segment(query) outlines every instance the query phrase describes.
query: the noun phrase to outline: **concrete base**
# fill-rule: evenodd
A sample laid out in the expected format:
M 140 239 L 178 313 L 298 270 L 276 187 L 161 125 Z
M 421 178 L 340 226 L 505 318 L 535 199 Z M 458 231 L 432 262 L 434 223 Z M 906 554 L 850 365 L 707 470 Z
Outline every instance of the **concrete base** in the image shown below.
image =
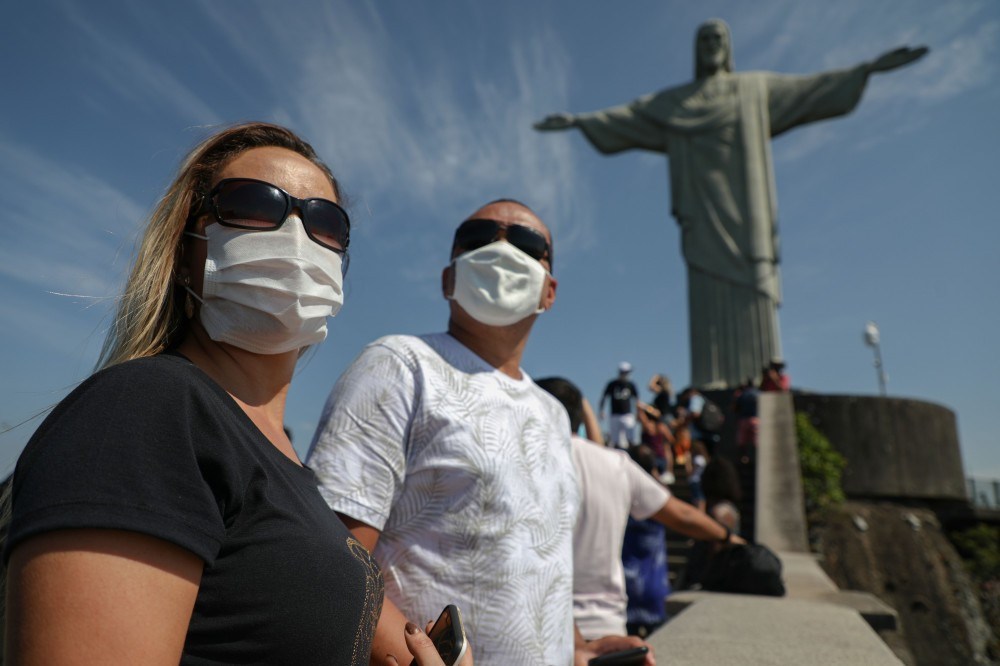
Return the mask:
M 898 666 L 902 663 L 854 610 L 826 603 L 785 598 L 753 597 L 741 595 L 716 594 L 700 600 L 647 639 L 662 662 L 677 666 L 715 664 L 765 665 L 820 664 L 830 666 L 887 665 Z

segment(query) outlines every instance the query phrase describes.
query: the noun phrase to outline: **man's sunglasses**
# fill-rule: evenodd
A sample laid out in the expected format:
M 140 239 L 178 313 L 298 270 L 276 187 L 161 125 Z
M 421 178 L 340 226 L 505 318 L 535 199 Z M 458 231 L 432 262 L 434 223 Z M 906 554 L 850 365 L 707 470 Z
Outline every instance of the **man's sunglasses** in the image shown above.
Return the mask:
M 346 253 L 350 239 L 350 222 L 347 213 L 335 202 L 320 198 L 298 199 L 271 183 L 247 178 L 233 178 L 220 181 L 203 199 L 191 218 L 191 222 L 205 214 L 211 214 L 217 222 L 225 226 L 253 231 L 271 231 L 280 228 L 293 210 L 298 209 L 307 235 L 315 242 L 342 255 L 346 264 Z
M 552 250 L 544 235 L 532 228 L 517 224 L 504 224 L 491 219 L 471 219 L 462 223 L 455 232 L 452 250 L 472 251 L 500 239 L 504 239 L 537 261 L 547 259 L 551 268 L 552 264 Z

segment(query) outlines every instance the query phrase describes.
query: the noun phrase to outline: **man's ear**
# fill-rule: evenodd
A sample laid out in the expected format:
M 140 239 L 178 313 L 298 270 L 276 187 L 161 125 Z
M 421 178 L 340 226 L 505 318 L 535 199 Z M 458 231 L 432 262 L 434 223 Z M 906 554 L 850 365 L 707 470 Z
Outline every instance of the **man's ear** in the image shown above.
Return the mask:
M 547 274 L 546 279 L 546 283 L 543 287 L 542 296 L 539 306 L 547 311 L 552 307 L 555 301 L 558 282 L 551 274 Z
M 442 282 L 442 292 L 445 299 L 450 300 L 454 292 L 454 263 L 450 263 L 443 269 L 441 278 Z

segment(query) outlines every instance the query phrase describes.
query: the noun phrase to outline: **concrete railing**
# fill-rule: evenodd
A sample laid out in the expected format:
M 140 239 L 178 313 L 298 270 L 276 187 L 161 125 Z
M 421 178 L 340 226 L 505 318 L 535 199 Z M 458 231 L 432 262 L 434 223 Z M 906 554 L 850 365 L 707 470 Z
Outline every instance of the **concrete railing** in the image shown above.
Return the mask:
M 840 591 L 808 551 L 800 468 L 795 434 L 793 405 L 790 394 L 761 394 L 759 409 L 761 424 L 758 446 L 756 540 L 772 548 L 782 560 L 787 595 L 782 598 L 698 592 L 677 592 L 668 599 L 668 608 L 675 617 L 648 639 L 662 661 L 677 666 L 701 664 L 764 664 L 895 665 L 902 664 L 871 627 L 894 628 L 896 613 L 870 594 Z

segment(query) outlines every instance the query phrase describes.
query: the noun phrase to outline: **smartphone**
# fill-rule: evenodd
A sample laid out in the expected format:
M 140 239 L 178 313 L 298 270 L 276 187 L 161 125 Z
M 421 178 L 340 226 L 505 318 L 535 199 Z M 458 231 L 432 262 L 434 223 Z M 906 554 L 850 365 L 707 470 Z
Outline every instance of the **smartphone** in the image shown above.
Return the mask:
M 609 653 L 593 658 L 588 662 L 588 666 L 641 666 L 645 663 L 645 659 L 648 652 L 648 647 L 639 647 L 630 649 Z
M 446 666 L 452 666 L 460 661 L 468 650 L 468 645 L 459 609 L 456 605 L 450 604 L 443 611 L 431 629 L 428 635 Z

